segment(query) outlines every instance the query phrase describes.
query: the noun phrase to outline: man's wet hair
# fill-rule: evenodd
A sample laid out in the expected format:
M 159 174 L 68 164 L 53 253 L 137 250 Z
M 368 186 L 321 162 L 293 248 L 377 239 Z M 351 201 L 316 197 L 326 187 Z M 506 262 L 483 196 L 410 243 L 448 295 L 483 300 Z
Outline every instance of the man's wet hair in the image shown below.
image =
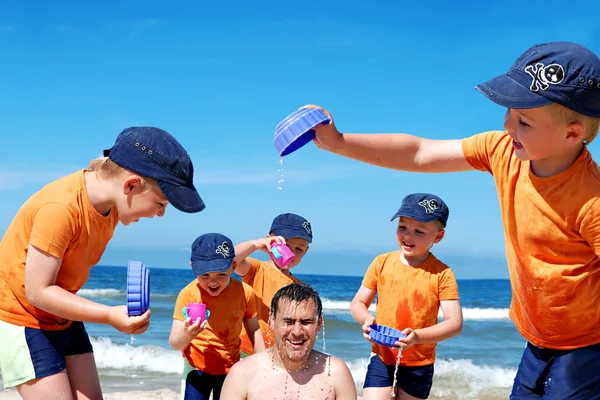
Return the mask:
M 322 303 L 318 293 L 309 285 L 302 283 L 292 283 L 278 290 L 273 297 L 270 310 L 274 318 L 277 312 L 280 300 L 288 301 L 294 303 L 303 303 L 312 300 L 316 307 L 317 318 L 322 317 Z

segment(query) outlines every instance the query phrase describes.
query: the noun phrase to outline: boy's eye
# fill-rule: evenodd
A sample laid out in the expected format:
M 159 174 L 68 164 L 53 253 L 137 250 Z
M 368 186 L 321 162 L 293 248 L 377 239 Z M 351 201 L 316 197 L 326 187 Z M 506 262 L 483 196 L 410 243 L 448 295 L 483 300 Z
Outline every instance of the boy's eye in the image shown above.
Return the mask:
M 416 229 L 416 233 L 421 234 L 423 234 L 425 232 L 417 230 Z
M 529 125 L 521 120 L 520 118 L 519 120 L 519 124 L 524 127 L 529 127 Z

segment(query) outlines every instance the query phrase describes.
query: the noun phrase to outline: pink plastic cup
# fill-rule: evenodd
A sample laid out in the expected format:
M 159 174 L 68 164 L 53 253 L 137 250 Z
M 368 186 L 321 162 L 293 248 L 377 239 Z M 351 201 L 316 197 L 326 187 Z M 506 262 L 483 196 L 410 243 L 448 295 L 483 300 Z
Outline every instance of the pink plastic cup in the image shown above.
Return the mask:
M 200 319 L 200 324 L 206 319 L 210 316 L 210 311 L 206 309 L 206 304 L 200 303 L 188 303 L 188 307 L 184 307 L 182 310 L 185 319 L 191 318 L 191 324 L 194 324 L 196 320 Z
M 271 242 L 270 253 L 269 253 L 271 258 L 278 267 L 282 268 L 288 265 L 295 257 L 293 253 L 286 244 L 280 244 L 275 241 Z

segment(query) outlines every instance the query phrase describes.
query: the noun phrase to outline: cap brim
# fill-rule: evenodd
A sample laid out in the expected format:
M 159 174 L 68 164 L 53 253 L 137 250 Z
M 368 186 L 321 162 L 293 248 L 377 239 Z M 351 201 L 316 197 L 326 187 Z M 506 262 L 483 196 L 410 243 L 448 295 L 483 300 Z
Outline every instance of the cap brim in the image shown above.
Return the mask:
M 158 181 L 158 185 L 165 197 L 173 207 L 183 212 L 190 213 L 196 213 L 205 209 L 205 205 L 199 194 L 194 186 L 185 186 L 170 184 L 162 181 Z
M 535 108 L 551 104 L 553 102 L 537 94 L 528 88 L 522 85 L 507 75 L 504 74 L 495 78 L 480 84 L 474 88 L 495 103 L 508 108 L 520 109 Z
M 427 220 L 423 220 L 422 216 L 420 215 L 416 215 L 409 213 L 411 212 L 406 212 L 402 211 L 404 212 L 398 212 L 389 220 L 392 221 L 397 218 L 402 216 L 410 218 L 420 222 L 430 222 L 438 220 L 438 218 L 434 216 L 429 217 Z
M 235 258 L 229 256 L 228 258 L 218 259 L 208 261 L 204 260 L 192 261 L 191 264 L 193 272 L 198 276 L 206 274 L 212 272 L 223 272 L 228 271 L 231 267 Z
M 312 243 L 312 237 L 305 231 L 301 229 L 279 228 L 272 229 L 272 233 L 278 236 L 281 236 L 287 239 L 296 238 L 306 239 L 309 243 Z

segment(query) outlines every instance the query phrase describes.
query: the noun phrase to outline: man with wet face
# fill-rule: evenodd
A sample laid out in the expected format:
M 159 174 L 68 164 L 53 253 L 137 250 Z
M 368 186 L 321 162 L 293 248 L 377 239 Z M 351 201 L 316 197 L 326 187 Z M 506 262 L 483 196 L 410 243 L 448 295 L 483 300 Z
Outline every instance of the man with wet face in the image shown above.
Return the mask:
M 265 351 L 255 354 L 240 361 L 233 366 L 224 383 L 221 397 L 229 400 L 282 399 L 345 400 L 353 400 L 357 398 L 355 385 L 351 374 L 346 364 L 338 358 L 318 352 L 313 348 L 322 324 L 322 304 L 317 292 L 308 285 L 300 283 L 293 283 L 278 290 L 272 300 L 269 321 L 274 332 L 275 346 Z

